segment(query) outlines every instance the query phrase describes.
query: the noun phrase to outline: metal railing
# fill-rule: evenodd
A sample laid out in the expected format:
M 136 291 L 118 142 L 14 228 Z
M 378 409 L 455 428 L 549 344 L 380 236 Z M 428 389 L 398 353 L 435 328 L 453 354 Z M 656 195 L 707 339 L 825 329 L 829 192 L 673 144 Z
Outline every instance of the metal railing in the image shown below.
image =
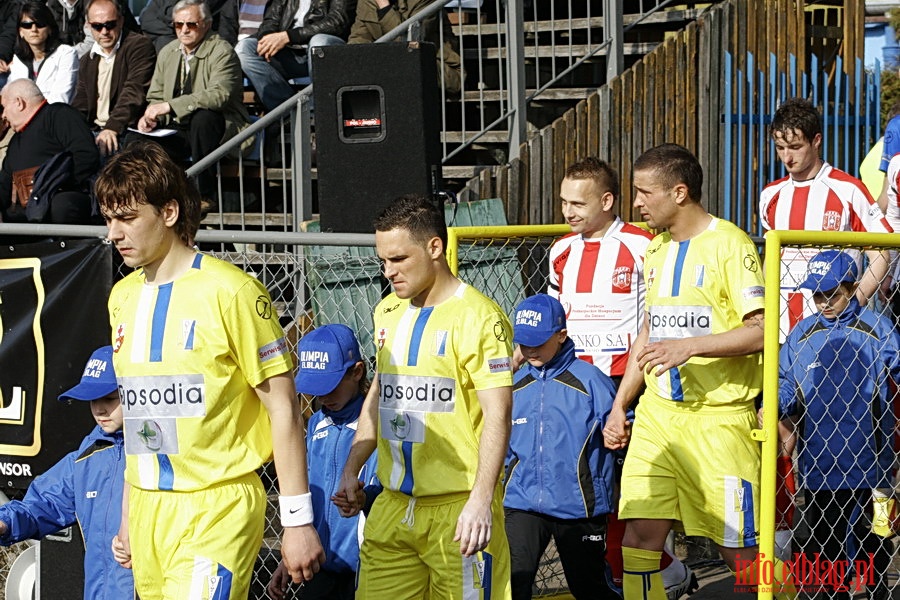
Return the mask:
M 519 0 L 438 0 L 376 41 L 383 44 L 402 37 L 416 41 L 422 21 L 443 11 L 442 20 L 454 15 L 457 33 L 440 26 L 436 51 L 443 62 L 446 36 L 453 34 L 465 69 L 460 92 L 441 91 L 440 116 L 444 178 L 466 178 L 475 174 L 475 169 L 450 165 L 468 159 L 466 152 L 485 152 L 493 164 L 503 164 L 518 156 L 520 146 L 526 139 L 529 104 L 537 100 L 550 101 L 583 97 L 622 71 L 624 54 L 642 54 L 653 48 L 659 40 L 625 42 L 625 34 L 641 23 L 694 19 L 701 11 L 696 9 L 662 12 L 673 0 L 641 0 L 627 4 L 635 14 L 623 15 L 622 0 L 568 0 L 567 5 Z M 312 217 L 313 143 L 314 138 L 311 115 L 312 85 L 308 86 L 187 170 L 192 176 L 206 169 L 215 169 L 219 177 L 219 207 L 205 222 L 210 227 L 258 228 L 265 231 L 294 231 Z M 252 160 L 244 157 L 228 158 L 252 135 L 269 138 L 256 146 Z M 597 61 L 597 69 L 578 69 L 590 61 Z M 556 94 L 554 86 L 564 85 L 566 90 Z M 290 132 L 288 143 L 283 132 Z M 600 68 L 605 57 L 606 70 Z

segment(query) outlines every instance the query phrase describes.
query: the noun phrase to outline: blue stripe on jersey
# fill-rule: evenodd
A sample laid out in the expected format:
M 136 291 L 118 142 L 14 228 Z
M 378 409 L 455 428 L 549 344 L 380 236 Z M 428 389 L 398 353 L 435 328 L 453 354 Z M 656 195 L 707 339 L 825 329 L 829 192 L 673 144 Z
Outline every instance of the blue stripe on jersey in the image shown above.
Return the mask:
M 744 547 L 752 546 L 757 544 L 756 528 L 754 518 L 753 492 L 751 482 L 741 479 L 743 494 L 742 510 L 743 516 Z
M 493 558 L 491 554 L 487 552 L 483 552 L 484 568 L 483 591 L 484 591 L 483 600 L 490 600 L 492 588 L 492 580 Z
M 222 565 L 218 563 L 216 575 L 221 578 L 214 594 L 208 600 L 229 600 L 233 583 L 233 574 L 226 568 Z
M 173 282 L 162 285 L 158 288 L 156 301 L 152 318 L 150 348 L 150 362 L 161 362 L 167 313 L 173 286 Z
M 174 478 L 174 474 L 171 462 L 167 455 L 163 454 L 156 454 L 159 468 L 159 474 L 158 489 L 170 491 L 173 490 Z
M 401 447 L 405 468 L 404 476 L 398 491 L 411 496 L 413 491 L 412 453 L 413 447 L 413 442 L 402 442 Z
M 679 242 L 679 243 L 673 277 L 671 296 L 675 297 L 679 295 L 680 290 L 680 286 L 685 259 L 690 242 L 690 240 Z
M 433 307 L 425 307 L 420 310 L 413 328 L 409 345 L 407 361 L 407 366 L 417 366 L 418 355 L 421 344 L 423 333 L 429 318 L 433 311 Z
M 191 268 L 196 269 L 200 269 L 201 265 L 201 262 L 203 255 L 199 253 L 197 253 L 194 258 Z
M 674 367 L 669 370 L 670 386 L 672 398 L 675 401 L 684 401 L 683 388 L 678 367 Z
M 196 321 L 191 321 L 189 330 L 188 334 L 184 343 L 184 350 L 193 350 L 194 336 L 195 331 Z

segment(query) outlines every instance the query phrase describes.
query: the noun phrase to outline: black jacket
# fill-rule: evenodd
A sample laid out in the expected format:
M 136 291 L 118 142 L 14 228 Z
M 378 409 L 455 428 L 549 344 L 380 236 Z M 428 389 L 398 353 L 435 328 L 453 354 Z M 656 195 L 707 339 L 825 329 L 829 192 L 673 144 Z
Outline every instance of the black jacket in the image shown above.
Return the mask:
M 295 15 L 298 9 L 300 0 L 270 0 L 265 11 L 264 19 L 255 37 L 260 38 L 271 33 L 287 31 L 292 46 L 306 45 L 313 36 L 320 33 L 338 36 L 346 39 L 355 16 L 356 0 L 312 0 L 302 28 L 292 28 Z
M 0 60 L 8 62 L 12 60 L 16 41 L 18 37 L 18 17 L 21 5 L 21 0 L 9 0 L 0 4 Z

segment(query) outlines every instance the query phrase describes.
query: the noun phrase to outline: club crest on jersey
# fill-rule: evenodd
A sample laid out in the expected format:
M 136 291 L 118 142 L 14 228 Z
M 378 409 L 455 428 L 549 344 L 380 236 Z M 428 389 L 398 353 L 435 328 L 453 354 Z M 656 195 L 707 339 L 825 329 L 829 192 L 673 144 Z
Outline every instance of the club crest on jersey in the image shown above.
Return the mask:
M 840 229 L 841 219 L 840 213 L 836 211 L 826 211 L 823 216 L 822 227 L 822 231 L 837 231 Z
M 156 452 L 161 449 L 163 441 L 163 433 L 162 428 L 155 420 L 145 420 L 137 432 L 137 436 L 150 452 Z
M 124 341 L 124 336 L 125 324 L 119 324 L 116 329 L 116 336 L 114 341 L 113 348 L 114 353 L 117 353 L 121 347 Z
M 377 344 L 379 349 L 383 348 L 385 344 L 388 332 L 386 328 L 382 328 L 378 330 Z
M 646 285 L 648 289 L 653 286 L 656 274 L 656 267 L 652 267 L 645 272 Z
M 631 286 L 632 270 L 629 266 L 619 266 L 614 270 L 612 280 L 612 285 L 614 289 L 623 290 L 629 290 Z

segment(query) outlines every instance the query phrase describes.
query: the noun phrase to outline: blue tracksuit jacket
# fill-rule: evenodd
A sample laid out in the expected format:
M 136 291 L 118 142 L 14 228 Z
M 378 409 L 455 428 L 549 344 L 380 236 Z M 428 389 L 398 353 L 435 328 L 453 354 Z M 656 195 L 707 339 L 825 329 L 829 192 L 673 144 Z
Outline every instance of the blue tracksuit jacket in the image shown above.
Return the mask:
M 612 512 L 613 454 L 603 447 L 602 430 L 615 396 L 615 388 L 611 379 L 594 366 L 576 358 L 572 340 L 568 338 L 555 357 L 541 368 L 535 368 L 526 362 L 514 376 L 511 439 L 506 461 L 504 506 L 511 509 L 526 510 L 564 519 L 587 518 Z
M 111 543 L 120 526 L 125 463 L 122 431 L 107 435 L 98 425 L 82 442 L 79 449 L 67 455 L 31 483 L 23 500 L 11 502 L 0 507 L 0 519 L 9 526 L 8 534 L 0 538 L 0 544 L 6 545 L 32 538 L 40 538 L 78 522 L 85 542 L 85 584 L 83 596 L 86 600 L 120 600 L 134 597 L 132 571 L 121 567 L 115 562 L 111 549 Z
M 802 487 L 809 489 L 852 489 L 888 486 L 893 459 L 892 436 L 895 419 L 888 387 L 889 378 L 900 379 L 900 336 L 889 319 L 861 306 L 854 298 L 837 319 L 830 321 L 818 314 L 803 319 L 790 333 L 781 349 L 779 359 L 779 403 L 781 416 L 799 415 L 798 461 Z
M 307 441 L 309 484 L 314 510 L 314 526 L 319 536 L 326 555 L 324 570 L 338 573 L 357 571 L 359 554 L 358 517 L 344 518 L 330 499 L 338 486 L 357 426 L 364 398 L 359 395 L 339 411 L 320 410 L 312 415 L 307 425 Z M 360 480 L 367 484 L 374 480 L 376 459 L 374 452 L 360 473 Z

